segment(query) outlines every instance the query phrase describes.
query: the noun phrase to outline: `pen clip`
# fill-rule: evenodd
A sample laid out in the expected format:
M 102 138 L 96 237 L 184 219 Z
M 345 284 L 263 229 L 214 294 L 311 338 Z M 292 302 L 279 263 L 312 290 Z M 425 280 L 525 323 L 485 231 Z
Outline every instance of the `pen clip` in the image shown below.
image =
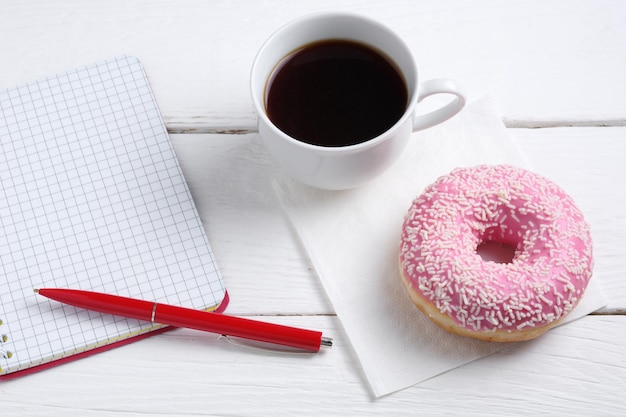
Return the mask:
M 246 349 L 257 350 L 286 355 L 304 355 L 314 354 L 318 353 L 301 349 L 284 346 L 280 346 L 275 344 L 239 338 L 223 334 L 218 336 L 217 340 L 224 340 L 228 343 L 234 346 Z

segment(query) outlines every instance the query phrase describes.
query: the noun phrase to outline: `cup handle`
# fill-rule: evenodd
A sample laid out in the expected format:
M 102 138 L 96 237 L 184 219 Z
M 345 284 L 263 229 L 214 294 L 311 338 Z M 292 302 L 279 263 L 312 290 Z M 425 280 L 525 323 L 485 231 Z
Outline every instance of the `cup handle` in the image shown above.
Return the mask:
M 454 99 L 442 107 L 425 114 L 415 116 L 413 122 L 413 132 L 431 127 L 441 123 L 456 115 L 465 105 L 466 99 L 462 89 L 456 82 L 450 79 L 441 78 L 439 79 L 433 79 L 425 81 L 420 84 L 418 103 L 425 98 L 435 94 L 445 93 L 455 95 Z

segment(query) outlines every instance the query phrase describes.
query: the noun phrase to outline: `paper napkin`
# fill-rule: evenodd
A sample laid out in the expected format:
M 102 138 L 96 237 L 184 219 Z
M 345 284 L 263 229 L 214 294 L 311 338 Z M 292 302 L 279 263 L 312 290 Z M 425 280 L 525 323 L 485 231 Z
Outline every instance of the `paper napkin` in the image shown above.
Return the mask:
M 404 216 L 413 199 L 429 184 L 456 167 L 506 163 L 528 168 L 528 164 L 515 146 L 502 123 L 492 99 L 483 98 L 467 105 L 460 114 L 443 124 L 427 130 L 415 133 L 400 159 L 390 170 L 371 183 L 355 190 L 339 191 L 323 191 L 303 185 L 285 176 L 276 180 L 275 187 L 283 206 L 306 250 L 358 357 L 374 396 L 379 397 L 410 386 L 505 348 L 506 344 L 484 342 L 448 333 L 433 324 L 414 306 L 405 293 L 399 277 L 398 256 L 400 233 Z M 601 308 L 606 302 L 593 280 L 579 307 L 567 317 L 570 321 Z

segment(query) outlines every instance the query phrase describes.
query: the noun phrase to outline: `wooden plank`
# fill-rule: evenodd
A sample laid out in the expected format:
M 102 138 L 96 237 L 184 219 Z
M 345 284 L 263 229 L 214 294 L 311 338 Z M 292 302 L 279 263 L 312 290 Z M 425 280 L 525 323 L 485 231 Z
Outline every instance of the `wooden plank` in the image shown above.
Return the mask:
M 294 325 L 316 328 L 334 336 L 336 344 L 331 350 L 315 355 L 283 354 L 233 346 L 207 333 L 178 330 L 48 371 L 0 384 L 3 415 L 36 415 L 72 417 L 140 414 L 178 416 L 214 415 L 247 416 L 391 415 L 449 415 L 482 416 L 487 414 L 514 416 L 539 415 L 623 415 L 625 407 L 622 401 L 626 378 L 626 316 L 591 316 L 553 330 L 535 341 L 511 346 L 502 352 L 474 362 L 413 387 L 374 401 L 364 383 L 360 369 L 335 317 L 266 317 L 262 319 Z
M 119 0 L 95 3 L 70 0 L 44 2 L 4 0 L 0 14 L 0 88 L 119 54 L 134 54 L 143 61 L 169 128 L 173 131 L 237 132 L 254 130 L 256 122 L 248 90 L 248 76 L 253 59 L 263 40 L 286 21 L 311 12 L 326 10 L 346 10 L 374 18 L 394 29 L 414 51 L 423 78 L 452 77 L 463 83 L 471 97 L 493 94 L 501 106 L 503 116 L 509 125 L 626 124 L 626 85 L 622 77 L 626 70 L 626 4 L 618 0 L 586 0 L 566 3 L 537 0 L 514 4 L 488 0 L 475 1 L 470 4 L 462 0 L 442 2 L 435 0 L 352 1 L 340 4 L 330 0 L 280 2 L 191 0 L 183 3 L 174 0 L 134 2 Z
M 277 170 L 270 160 L 256 134 L 238 135 L 185 135 L 171 135 L 177 156 L 204 225 L 231 298 L 229 312 L 255 314 L 332 313 L 332 309 L 326 300 L 322 288 L 309 263 L 306 253 L 301 247 L 274 193 L 271 182 Z
M 255 134 L 242 135 L 171 135 L 185 175 L 212 243 L 232 298 L 230 309 L 236 313 L 255 314 L 273 313 L 280 314 L 305 313 L 325 314 L 333 311 L 315 274 L 275 197 L 271 182 L 277 171 Z M 592 226 L 596 262 L 594 271 L 609 300 L 608 311 L 626 308 L 626 285 L 624 280 L 626 244 L 626 217 L 622 208 L 626 206 L 626 194 L 618 191 L 626 188 L 626 173 L 622 165 L 626 133 L 626 128 L 562 128 L 558 129 L 510 129 L 511 133 L 533 168 L 557 182 L 577 201 Z

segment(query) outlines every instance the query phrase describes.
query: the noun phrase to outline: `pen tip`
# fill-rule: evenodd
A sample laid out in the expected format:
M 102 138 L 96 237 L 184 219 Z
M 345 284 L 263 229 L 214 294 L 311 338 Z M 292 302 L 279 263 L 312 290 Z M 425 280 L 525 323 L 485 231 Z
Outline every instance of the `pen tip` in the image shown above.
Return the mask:
M 320 345 L 325 347 L 329 347 L 329 348 L 333 346 L 333 339 L 329 337 L 323 337 L 322 336 Z
M 38 288 L 34 288 L 33 290 L 35 293 L 39 293 L 39 289 Z

